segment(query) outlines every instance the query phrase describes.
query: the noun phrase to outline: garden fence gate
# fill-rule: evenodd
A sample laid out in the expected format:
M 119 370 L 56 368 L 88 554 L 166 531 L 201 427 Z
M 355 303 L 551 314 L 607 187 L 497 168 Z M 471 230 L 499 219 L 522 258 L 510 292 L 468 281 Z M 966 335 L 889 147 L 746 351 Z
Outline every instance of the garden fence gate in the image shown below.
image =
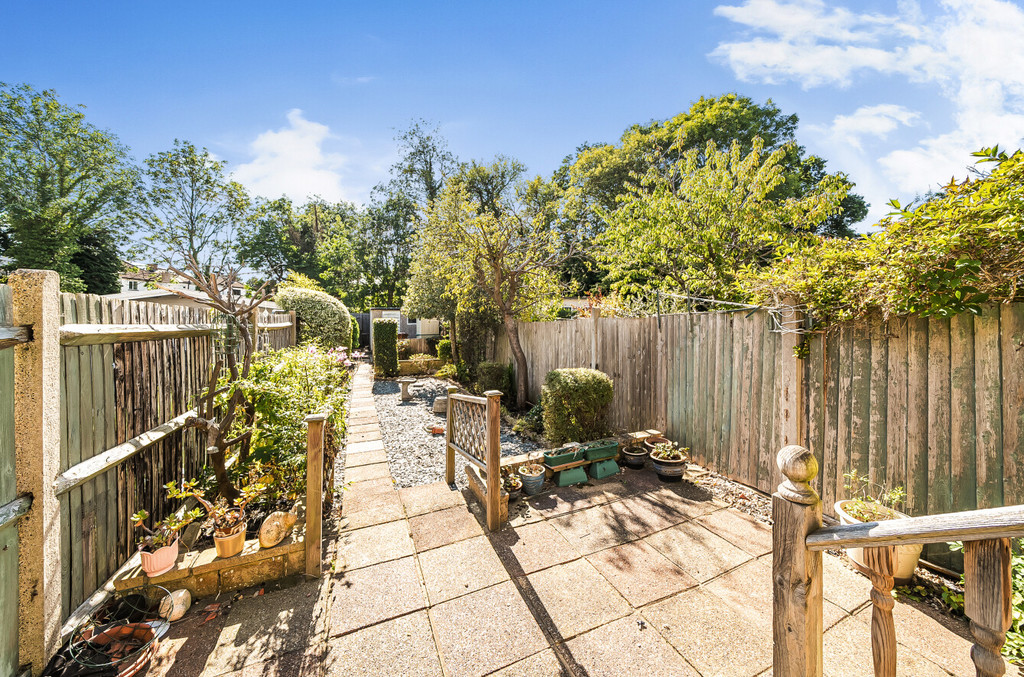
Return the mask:
M 494 531 L 500 529 L 503 518 L 501 514 L 500 437 L 500 391 L 486 391 L 483 397 L 461 394 L 452 386 L 448 391 L 446 437 L 446 482 L 451 485 L 455 480 L 455 453 L 457 452 L 476 468 L 484 472 L 484 498 L 488 529 Z

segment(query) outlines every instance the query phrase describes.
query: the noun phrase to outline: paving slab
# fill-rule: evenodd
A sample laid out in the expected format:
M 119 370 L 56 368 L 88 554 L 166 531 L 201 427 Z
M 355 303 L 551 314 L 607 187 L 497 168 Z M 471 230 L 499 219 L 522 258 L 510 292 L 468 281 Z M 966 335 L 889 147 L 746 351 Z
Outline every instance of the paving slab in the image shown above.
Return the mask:
M 568 677 L 567 673 L 564 672 L 554 653 L 551 649 L 547 649 L 491 674 L 495 677 Z
M 302 650 L 294 651 L 263 662 L 248 664 L 241 669 L 227 673 L 223 673 L 218 677 L 315 677 L 321 674 L 322 652 L 324 647 L 318 645 Z
M 387 457 L 385 452 L 381 450 L 375 450 L 373 451 L 354 453 L 346 453 L 345 458 L 345 465 L 346 469 L 350 468 L 387 462 Z
M 591 563 L 635 609 L 697 585 L 697 581 L 680 569 L 651 546 L 643 541 L 637 541 L 604 550 L 587 556 Z
M 375 430 L 379 430 L 379 424 L 375 422 L 373 423 L 365 423 L 347 426 L 347 434 L 370 432 Z
M 727 503 L 715 498 L 706 490 L 688 482 L 681 482 L 677 484 L 663 484 L 658 488 L 645 494 L 649 501 L 661 506 L 663 510 L 671 509 L 692 518 L 696 518 L 714 511 L 728 507 Z
M 627 527 L 621 514 L 611 505 L 603 505 L 549 519 L 549 523 L 557 529 L 568 542 L 582 554 L 586 554 L 627 542 L 637 538 Z
M 571 512 L 591 507 L 590 498 L 575 487 L 568 487 L 564 488 L 554 489 L 544 493 L 524 499 L 525 506 L 536 518 L 545 519 Z
M 324 677 L 379 677 L 383 675 L 409 677 L 443 677 L 427 612 L 420 611 L 353 632 L 331 640 L 327 644 L 324 660 Z
M 869 578 L 853 570 L 840 558 L 823 552 L 823 597 L 850 613 L 854 612 L 870 604 L 870 593 L 872 588 Z
M 499 558 L 514 576 L 519 576 L 577 559 L 582 555 L 548 522 L 543 521 L 515 527 L 507 527 L 489 536 Z
M 871 648 L 870 626 L 855 617 L 849 617 L 825 632 L 823 639 L 823 674 L 828 677 L 873 677 L 874 673 Z M 900 629 L 897 625 L 897 675 L 901 677 L 948 677 L 949 673 L 899 642 Z M 971 672 L 958 674 L 972 674 L 973 668 Z
M 357 483 L 363 481 L 390 478 L 390 471 L 387 463 L 383 462 L 370 465 L 348 468 L 345 469 L 345 482 Z
M 574 660 L 591 676 L 641 675 L 645 677 L 699 677 L 699 673 L 655 630 L 651 628 L 639 615 L 632 615 L 604 625 L 569 641 L 567 646 Z
M 373 426 L 377 429 L 359 432 L 348 431 L 346 442 L 347 448 L 355 444 L 370 441 L 382 440 L 383 438 L 378 426 Z
M 642 538 L 654 533 L 679 524 L 691 518 L 688 514 L 680 511 L 671 505 L 656 500 L 649 494 L 638 494 L 613 503 L 611 507 L 623 525 L 638 538 Z
M 346 453 L 357 453 L 365 451 L 384 450 L 385 448 L 382 440 L 372 440 L 374 441 L 356 442 L 346 446 Z
M 430 611 L 441 655 L 447 674 L 453 677 L 477 677 L 511 665 L 546 648 L 547 643 L 530 610 L 511 581 L 507 581 L 433 607 Z M 532 674 L 513 672 L 509 674 Z
M 705 676 L 740 677 L 757 675 L 772 666 L 772 634 L 750 625 L 728 607 L 723 605 L 711 594 L 700 588 L 695 588 L 645 608 L 642 613 L 652 628 L 674 646 L 700 674 Z
M 629 605 L 592 565 L 583 558 L 531 574 L 525 579 L 545 610 L 562 639 L 567 639 L 627 615 L 632 611 Z
M 456 507 L 415 516 L 409 519 L 410 528 L 417 552 L 421 552 L 453 543 L 470 538 L 484 535 L 483 529 L 475 516 L 464 506 Z
M 465 498 L 460 491 L 451 489 L 444 481 L 432 484 L 409 487 L 400 489 L 399 493 L 405 506 L 407 513 L 410 517 L 466 504 Z
M 430 603 L 434 605 L 509 579 L 509 575 L 495 553 L 487 538 L 483 535 L 417 554 Z
M 682 569 L 700 582 L 705 582 L 751 559 L 751 556 L 701 526 L 691 522 L 686 522 L 643 539 Z
M 348 571 L 412 555 L 415 551 L 406 520 L 401 520 L 350 531 L 340 534 L 336 571 Z
M 347 426 L 352 427 L 357 427 L 367 425 L 379 425 L 379 417 L 375 414 L 367 414 L 365 413 L 358 416 L 350 416 L 346 421 Z
M 772 534 L 771 527 L 756 519 L 733 508 L 728 508 L 708 513 L 696 518 L 695 521 L 739 548 L 756 557 L 772 552 Z
M 342 532 L 349 531 L 405 519 L 404 508 L 393 492 L 389 494 L 384 494 L 379 497 L 381 500 L 366 499 L 362 501 L 351 503 L 347 502 L 343 507 L 342 516 L 338 524 L 338 530 Z
M 407 557 L 339 574 L 334 576 L 330 615 L 329 635 L 336 636 L 415 611 L 426 608 L 427 600 L 415 558 Z
M 397 497 L 397 492 L 393 480 L 389 477 L 382 477 L 382 478 L 343 485 L 342 494 L 343 500 L 348 501 L 358 500 L 373 495 L 377 495 L 385 493 L 393 493 Z

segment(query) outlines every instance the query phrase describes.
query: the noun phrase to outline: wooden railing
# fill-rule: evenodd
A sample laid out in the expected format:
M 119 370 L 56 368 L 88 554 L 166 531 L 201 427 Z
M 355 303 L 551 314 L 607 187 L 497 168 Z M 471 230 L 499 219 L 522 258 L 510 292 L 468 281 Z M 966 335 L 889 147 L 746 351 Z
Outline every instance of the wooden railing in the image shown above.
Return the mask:
M 500 440 L 500 391 L 486 391 L 483 397 L 459 394 L 454 387 L 448 387 L 446 439 L 446 482 L 452 484 L 455 479 L 455 453 L 457 452 L 484 474 L 483 496 L 486 509 L 488 529 L 494 531 L 500 529 L 503 518 L 501 511 Z M 470 483 L 474 482 L 474 477 L 470 475 Z M 467 465 L 467 475 L 471 470 Z
M 1011 619 L 1010 538 L 1024 537 L 1024 506 L 1018 506 L 822 528 L 822 501 L 811 485 L 818 473 L 818 464 L 811 451 L 794 444 L 781 449 L 777 457 L 777 464 L 785 479 L 773 496 L 773 637 L 774 641 L 773 674 L 779 677 L 822 676 L 823 599 L 822 594 L 822 550 L 845 547 L 863 547 L 872 585 L 871 645 L 875 676 L 896 676 L 896 637 L 892 611 L 896 547 L 902 545 L 964 541 L 965 566 L 965 610 L 975 642 L 970 653 L 979 677 L 996 677 L 1005 674 L 1005 664 L 1000 654 Z

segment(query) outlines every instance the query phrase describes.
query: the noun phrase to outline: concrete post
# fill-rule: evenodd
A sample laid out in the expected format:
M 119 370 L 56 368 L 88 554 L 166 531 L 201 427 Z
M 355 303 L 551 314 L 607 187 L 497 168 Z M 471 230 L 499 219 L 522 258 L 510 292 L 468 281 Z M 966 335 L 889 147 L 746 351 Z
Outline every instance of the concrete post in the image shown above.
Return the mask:
M 19 549 L 19 663 L 31 665 L 33 675 L 40 674 L 48 659 L 59 646 L 62 610 L 61 550 L 62 534 L 59 503 L 53 488 L 53 480 L 60 472 L 60 342 L 59 275 L 54 271 L 18 270 L 8 277 L 13 299 L 13 326 L 32 325 L 33 341 L 14 347 L 15 431 L 16 479 L 18 493 L 32 495 L 32 507 L 18 525 Z

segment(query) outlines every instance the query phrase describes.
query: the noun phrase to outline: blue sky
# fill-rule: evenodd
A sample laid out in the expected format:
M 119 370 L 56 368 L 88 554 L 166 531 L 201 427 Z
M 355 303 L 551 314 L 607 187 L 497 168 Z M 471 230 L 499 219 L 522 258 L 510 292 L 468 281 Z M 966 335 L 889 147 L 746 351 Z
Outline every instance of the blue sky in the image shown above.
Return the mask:
M 835 169 L 847 172 L 872 204 L 869 223 L 884 215 L 888 198 L 909 199 L 966 172 L 970 152 L 983 145 L 1024 146 L 1024 7 L 1008 0 L 887 1 L 747 0 L 652 2 L 518 2 L 510 3 L 346 2 L 20 2 L 1 0 L 0 81 L 55 89 L 67 103 L 85 104 L 87 120 L 118 135 L 138 159 L 170 147 L 175 138 L 188 139 L 227 160 L 236 177 L 257 194 L 301 200 L 311 194 L 363 202 L 397 156 L 393 136 L 417 117 L 439 123 L 454 153 L 462 159 L 489 159 L 499 152 L 519 158 L 535 173 L 548 174 L 582 141 L 614 141 L 629 124 L 677 115 L 698 97 L 737 91 L 760 101 L 771 98 L 786 112 L 800 115 L 799 141 Z

